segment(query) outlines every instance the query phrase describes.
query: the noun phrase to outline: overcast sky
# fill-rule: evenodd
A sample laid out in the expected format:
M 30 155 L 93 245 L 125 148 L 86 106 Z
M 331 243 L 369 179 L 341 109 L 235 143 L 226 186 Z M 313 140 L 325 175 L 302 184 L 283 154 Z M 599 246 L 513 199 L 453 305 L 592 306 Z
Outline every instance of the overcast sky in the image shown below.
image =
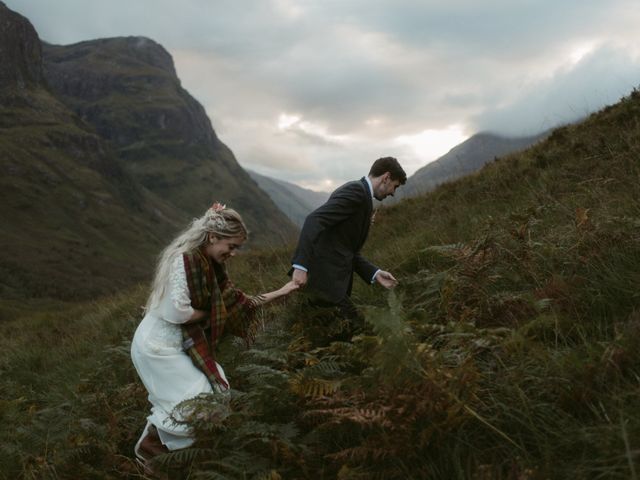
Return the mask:
M 365 175 L 372 161 L 382 156 L 395 155 L 410 174 L 478 131 L 487 131 L 516 136 L 529 135 L 582 117 L 618 100 L 640 85 L 640 0 L 160 0 L 4 0 L 8 7 L 29 18 L 43 40 L 60 45 L 98 38 L 132 35 L 149 37 L 163 45 L 172 55 L 182 84 L 205 108 L 219 137 L 231 148 L 242 166 L 310 188 L 328 191 L 346 181 Z

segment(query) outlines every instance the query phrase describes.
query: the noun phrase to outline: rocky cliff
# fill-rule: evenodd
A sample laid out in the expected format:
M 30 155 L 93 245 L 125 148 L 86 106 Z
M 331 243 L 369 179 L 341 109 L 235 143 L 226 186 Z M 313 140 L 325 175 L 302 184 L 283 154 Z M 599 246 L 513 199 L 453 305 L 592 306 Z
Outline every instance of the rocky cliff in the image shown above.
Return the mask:
M 180 85 L 170 55 L 152 40 L 136 37 L 85 42 L 67 47 L 43 45 L 30 22 L 0 3 L 0 187 L 0 215 L 3 221 L 0 237 L 0 299 L 35 297 L 84 299 L 115 291 L 151 277 L 157 253 L 194 216 L 201 215 L 213 200 L 220 200 L 241 211 L 253 233 L 254 243 L 277 242 L 295 235 L 295 228 L 239 166 L 230 150 L 217 138 L 202 107 Z
M 56 95 L 84 121 L 93 126 L 98 134 L 109 141 L 127 169 L 140 183 L 192 216 L 200 214 L 216 199 L 235 208 L 242 213 L 252 231 L 253 244 L 278 243 L 295 237 L 296 228 L 240 166 L 231 151 L 217 137 L 203 107 L 181 86 L 170 54 L 156 42 L 142 36 L 94 40 L 67 46 L 44 45 L 45 76 Z
M 24 17 L 8 9 L 4 3 L 0 2 L 0 88 L 8 86 L 19 88 L 25 88 L 30 85 L 39 85 L 42 80 L 42 66 L 41 45 L 37 34 L 31 23 Z
M 0 298 L 50 297 L 61 298 L 87 298 L 113 291 L 149 277 L 156 253 L 182 222 L 181 213 L 142 187 L 122 167 L 109 142 L 102 138 L 50 92 L 43 76 L 39 37 L 29 21 L 0 4 L 0 76 L 0 215 L 3 221 L 0 236 Z

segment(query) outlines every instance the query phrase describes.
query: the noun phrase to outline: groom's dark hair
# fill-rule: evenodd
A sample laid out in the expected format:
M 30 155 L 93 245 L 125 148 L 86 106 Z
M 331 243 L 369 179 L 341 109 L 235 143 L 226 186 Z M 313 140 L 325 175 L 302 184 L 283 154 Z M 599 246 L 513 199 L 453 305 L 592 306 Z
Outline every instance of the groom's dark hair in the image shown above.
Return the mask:
M 384 157 L 376 160 L 371 167 L 369 175 L 373 177 L 378 177 L 389 171 L 390 173 L 391 179 L 395 181 L 400 181 L 401 186 L 405 184 L 407 179 L 406 174 L 396 158 L 392 157 Z

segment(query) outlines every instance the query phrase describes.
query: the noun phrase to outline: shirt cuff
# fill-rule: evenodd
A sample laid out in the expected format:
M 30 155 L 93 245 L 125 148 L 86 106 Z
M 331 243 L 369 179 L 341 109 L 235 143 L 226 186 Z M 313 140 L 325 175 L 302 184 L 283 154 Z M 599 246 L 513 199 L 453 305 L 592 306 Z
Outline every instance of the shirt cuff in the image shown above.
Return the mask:
M 373 275 L 371 279 L 371 284 L 375 283 L 375 279 L 377 274 L 382 270 L 380 269 L 378 269 Z
M 301 270 L 305 272 L 308 272 L 308 269 L 303 266 L 302 266 L 298 264 L 293 264 L 292 266 L 294 269 Z

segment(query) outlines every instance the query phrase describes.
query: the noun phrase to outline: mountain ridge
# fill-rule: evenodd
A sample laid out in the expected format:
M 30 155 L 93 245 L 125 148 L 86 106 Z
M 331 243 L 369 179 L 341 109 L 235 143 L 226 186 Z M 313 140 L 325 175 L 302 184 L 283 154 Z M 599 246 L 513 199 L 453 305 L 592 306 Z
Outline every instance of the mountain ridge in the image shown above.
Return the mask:
M 22 89 L 29 85 L 38 85 L 42 83 L 43 74 L 42 65 L 41 44 L 34 27 L 27 18 L 7 8 L 4 3 L 0 1 L 0 15 L 7 19 L 0 26 L 0 40 L 2 59 L 0 63 L 0 87 L 12 85 Z
M 45 45 L 43 50 L 45 74 L 52 88 L 64 103 L 113 144 L 117 154 L 133 177 L 151 191 L 168 200 L 191 216 L 200 215 L 204 207 L 215 201 L 220 201 L 238 210 L 248 223 L 255 243 L 277 243 L 294 238 L 297 229 L 276 206 L 265 192 L 258 188 L 238 163 L 230 149 L 218 138 L 204 109 L 181 85 L 170 54 L 161 45 L 144 37 L 116 37 L 86 41 L 66 46 Z
M 171 178 L 158 188 L 141 182 L 135 155 L 127 155 L 127 149 L 135 149 L 123 135 L 104 135 L 99 123 L 91 120 L 95 110 L 81 108 L 81 95 L 71 104 L 69 95 L 60 95 L 61 86 L 70 85 L 69 94 L 78 89 L 99 102 L 109 89 L 120 90 L 121 106 L 144 121 L 146 111 L 136 110 L 131 98 L 143 92 L 151 93 L 155 84 L 181 91 L 170 57 L 162 55 L 162 46 L 137 37 L 123 41 L 142 51 L 140 61 L 150 66 L 141 72 L 139 65 L 130 63 L 122 67 L 142 82 L 118 83 L 117 75 L 103 84 L 96 79 L 82 83 L 82 77 L 62 68 L 52 73 L 52 65 L 42 56 L 54 50 L 69 62 L 79 52 L 42 44 L 30 21 L 0 3 L 0 134 L 0 201 L 0 210 L 4 223 L 0 238 L 0 297 L 18 299 L 27 297 L 69 299 L 91 298 L 119 290 L 151 277 L 157 253 L 192 217 L 201 215 L 214 199 L 222 201 L 242 213 L 254 234 L 254 243 L 277 243 L 296 232 L 295 227 L 254 183 L 238 164 L 230 150 L 217 139 L 201 106 L 185 92 L 187 129 L 172 131 L 172 123 L 154 124 L 147 118 L 140 142 L 166 153 L 161 142 L 162 136 L 181 140 L 172 143 L 173 170 L 160 179 L 175 176 L 177 185 L 170 199 Z M 108 116 L 106 124 L 125 123 L 132 118 L 108 107 L 108 103 L 98 104 L 98 113 Z M 194 146 L 183 140 L 199 121 L 200 127 Z M 216 169 L 208 159 L 212 150 L 216 150 L 225 168 Z M 179 175 L 181 169 L 193 168 L 193 164 L 200 168 L 189 175 Z M 85 55 L 92 52 L 92 42 L 81 45 Z M 100 62 L 110 62 L 108 52 L 102 51 Z M 199 157 L 184 154 L 191 149 L 200 149 Z M 233 187 L 226 190 L 215 186 L 230 181 Z M 157 97 L 141 99 L 152 104 Z M 183 155 L 188 159 L 180 165 Z
M 83 298 L 114 291 L 134 281 L 139 281 L 147 276 L 149 262 L 168 234 L 177 227 L 179 216 L 176 211 L 136 184 L 118 162 L 109 144 L 98 136 L 50 93 L 43 78 L 36 75 L 28 82 L 18 78 L 5 82 L 0 90 L 0 168 L 4 174 L 0 180 L 0 209 L 4 222 L 0 238 L 0 295 L 4 298 L 36 297 Z M 27 22 L 23 17 L 15 16 L 7 9 L 0 8 L 0 18 L 4 27 L 15 22 Z M 25 43 L 36 44 L 38 37 L 34 29 L 22 26 Z M 121 228 L 111 228 L 115 223 Z
M 454 147 L 444 155 L 422 167 L 409 177 L 406 184 L 400 188 L 388 204 L 394 204 L 403 199 L 413 197 L 431 191 L 441 184 L 461 177 L 477 171 L 489 162 L 497 158 L 529 147 L 548 136 L 550 132 L 543 132 L 539 134 L 523 137 L 513 137 L 490 132 L 478 132 Z

